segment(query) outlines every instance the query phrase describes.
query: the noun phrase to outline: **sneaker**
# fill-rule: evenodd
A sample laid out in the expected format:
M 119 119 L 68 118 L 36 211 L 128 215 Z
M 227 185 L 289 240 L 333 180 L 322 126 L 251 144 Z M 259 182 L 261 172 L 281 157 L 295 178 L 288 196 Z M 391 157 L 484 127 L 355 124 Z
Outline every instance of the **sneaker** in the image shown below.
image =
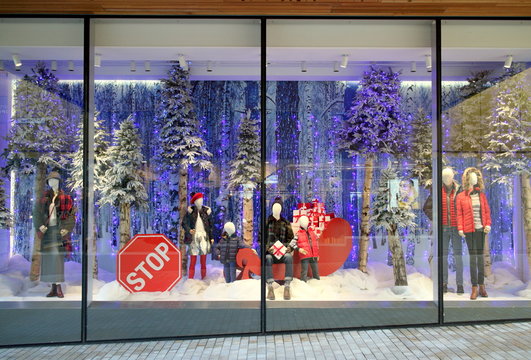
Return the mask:
M 457 285 L 457 294 L 462 295 L 460 294 L 464 294 L 464 290 L 463 285 Z

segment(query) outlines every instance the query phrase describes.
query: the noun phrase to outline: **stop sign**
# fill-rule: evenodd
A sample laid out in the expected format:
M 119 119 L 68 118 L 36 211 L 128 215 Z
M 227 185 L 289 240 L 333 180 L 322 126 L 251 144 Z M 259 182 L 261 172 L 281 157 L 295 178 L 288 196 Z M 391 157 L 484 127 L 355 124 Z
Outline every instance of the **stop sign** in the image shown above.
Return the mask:
M 135 236 L 118 252 L 117 269 L 117 281 L 130 292 L 151 292 L 168 291 L 182 278 L 181 267 L 181 252 L 175 245 L 162 234 L 140 234 Z

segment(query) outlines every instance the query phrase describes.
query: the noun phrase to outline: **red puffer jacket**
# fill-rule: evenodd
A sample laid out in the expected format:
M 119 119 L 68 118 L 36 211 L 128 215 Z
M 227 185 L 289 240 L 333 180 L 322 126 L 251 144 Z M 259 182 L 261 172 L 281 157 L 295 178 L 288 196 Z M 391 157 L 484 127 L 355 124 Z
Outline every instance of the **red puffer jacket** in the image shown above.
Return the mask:
M 472 201 L 470 195 L 470 191 L 463 191 L 457 195 L 456 199 L 457 213 L 457 225 L 458 231 L 462 231 L 466 233 L 470 233 L 475 231 L 474 222 L 474 217 L 472 205 Z M 487 200 L 486 196 L 482 191 L 479 194 L 480 201 L 481 217 L 483 227 L 491 226 L 491 222 L 490 209 Z
M 299 253 L 300 259 L 308 258 L 313 257 L 319 257 L 319 248 L 317 236 L 313 230 L 309 229 L 307 233 L 304 229 L 300 229 L 297 234 L 298 238 L 297 243 L 298 249 L 303 249 L 308 253 L 304 256 L 300 251 Z M 308 232 L 310 236 L 310 240 L 308 236 Z

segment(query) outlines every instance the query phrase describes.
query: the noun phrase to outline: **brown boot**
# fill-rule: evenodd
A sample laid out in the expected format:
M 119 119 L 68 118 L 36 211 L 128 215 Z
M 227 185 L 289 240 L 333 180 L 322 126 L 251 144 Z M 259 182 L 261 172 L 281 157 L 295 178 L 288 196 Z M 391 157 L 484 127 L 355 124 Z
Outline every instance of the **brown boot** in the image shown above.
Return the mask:
M 60 284 L 57 284 L 57 297 L 60 298 L 64 298 L 64 295 L 62 291 L 61 286 Z
M 275 300 L 275 295 L 274 290 L 272 284 L 268 284 L 267 287 L 268 288 L 267 297 L 268 300 Z
M 488 297 L 488 295 L 486 291 L 485 285 L 479 285 L 479 295 L 482 297 Z
M 51 291 L 45 296 L 48 297 L 56 297 L 57 295 L 57 286 L 56 284 L 52 284 L 52 286 Z
M 290 300 L 291 298 L 290 286 L 284 286 L 284 300 Z
M 476 300 L 478 296 L 478 287 L 476 286 L 472 286 L 472 290 L 470 298 L 472 300 Z

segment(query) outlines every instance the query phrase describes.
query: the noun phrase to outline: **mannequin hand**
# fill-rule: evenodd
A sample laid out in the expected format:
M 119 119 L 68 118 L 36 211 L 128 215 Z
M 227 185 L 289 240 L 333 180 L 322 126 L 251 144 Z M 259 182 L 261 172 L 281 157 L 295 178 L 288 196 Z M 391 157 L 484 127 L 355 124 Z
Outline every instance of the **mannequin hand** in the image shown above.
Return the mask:
M 491 227 L 489 226 L 485 226 L 484 231 L 487 235 L 491 230 Z
M 213 244 L 214 243 L 214 239 L 210 239 L 210 243 Z
M 39 229 L 43 234 L 47 231 L 47 227 L 45 225 L 41 225 L 39 228 Z
M 315 258 L 318 260 L 316 261 L 319 261 L 319 257 Z
M 303 254 L 304 255 L 308 254 L 307 253 L 307 251 L 301 248 L 300 250 L 299 248 L 299 252 Z
M 465 235 L 463 231 L 459 231 L 459 236 L 464 237 L 465 237 Z
M 274 254 L 274 249 L 272 247 L 267 251 L 271 254 Z
M 258 255 L 256 250 L 254 249 L 252 249 L 252 252 L 256 255 Z
M 191 229 L 190 232 L 191 235 L 194 235 L 195 233 L 195 229 Z
M 60 232 L 61 236 L 64 236 L 68 234 L 68 230 L 65 229 L 61 229 Z
M 294 250 L 290 247 L 287 247 L 286 252 L 286 253 L 290 253 Z

